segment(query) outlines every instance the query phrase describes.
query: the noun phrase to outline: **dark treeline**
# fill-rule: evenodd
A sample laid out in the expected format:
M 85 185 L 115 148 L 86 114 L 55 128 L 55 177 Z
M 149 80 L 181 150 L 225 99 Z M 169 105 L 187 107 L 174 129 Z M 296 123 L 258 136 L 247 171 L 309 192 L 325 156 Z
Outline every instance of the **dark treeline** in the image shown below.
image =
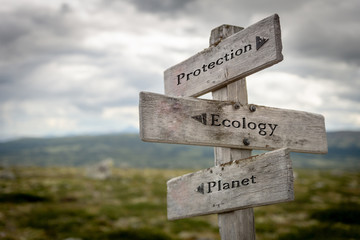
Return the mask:
M 20 165 L 33 166 L 83 166 L 95 163 L 105 159 L 110 158 L 114 161 L 115 166 L 122 167 L 145 168 L 204 168 L 213 166 L 213 147 L 206 147 L 151 143 L 142 142 L 137 134 L 116 134 L 112 135 L 90 136 L 61 137 L 57 138 L 28 138 L 2 143 L 0 143 L 0 164 L 4 166 Z M 351 169 L 360 170 L 360 132 L 331 132 L 327 134 L 329 151 L 326 155 L 292 153 L 293 164 L 295 168 L 310 168 Z M 255 155 L 259 151 L 254 151 Z

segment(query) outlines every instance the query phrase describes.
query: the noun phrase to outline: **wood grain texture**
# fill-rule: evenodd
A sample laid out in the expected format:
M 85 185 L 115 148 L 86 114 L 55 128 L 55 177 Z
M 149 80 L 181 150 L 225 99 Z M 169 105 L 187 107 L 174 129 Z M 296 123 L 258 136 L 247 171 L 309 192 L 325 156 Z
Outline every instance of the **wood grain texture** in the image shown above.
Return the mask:
M 239 110 L 234 107 L 235 102 L 225 101 L 206 100 L 193 98 L 182 98 L 170 97 L 158 94 L 142 92 L 140 95 L 140 102 L 139 106 L 140 114 L 140 135 L 143 141 L 195 145 L 226 147 L 249 149 L 271 150 L 286 147 L 295 152 L 320 153 L 327 153 L 327 143 L 324 120 L 323 116 L 316 114 L 301 111 L 287 110 L 256 105 L 256 112 L 251 112 L 248 105 L 240 106 Z M 244 139 L 248 139 L 249 145 L 244 144 Z
M 255 221 L 253 208 L 248 208 L 246 209 L 241 209 L 234 211 L 218 214 L 218 222 L 220 235 L 222 240 L 256 240 L 255 229 Z M 213 98 L 215 100 L 229 100 L 237 102 L 242 105 L 247 105 L 248 101 L 246 79 L 244 78 L 232 83 L 231 83 L 225 87 L 216 91 L 212 92 Z M 251 156 L 251 150 L 226 148 L 222 147 L 214 147 L 215 159 L 215 166 L 232 161 L 236 159 L 244 159 Z
M 294 200 L 292 167 L 288 149 L 281 149 L 244 159 L 234 161 L 210 168 L 171 179 L 167 183 L 167 189 L 168 217 L 170 220 L 202 215 L 225 212 L 252 207 L 261 206 Z
M 164 73 L 165 94 L 173 96 L 199 96 L 222 87 L 232 82 L 282 61 L 283 57 L 281 52 L 282 48 L 280 24 L 278 15 L 275 14 L 256 23 L 243 30 L 228 37 L 217 43 L 214 39 L 210 40 L 215 44 L 184 61 L 168 69 Z M 258 50 L 257 45 L 260 40 L 264 38 L 263 44 Z
M 221 42 L 221 41 L 238 32 L 244 29 L 244 28 L 232 25 L 231 25 L 224 24 L 220 26 L 213 29 L 211 32 L 209 40 L 209 46 L 215 46 Z
M 255 231 L 255 221 L 254 217 L 253 208 L 248 208 L 231 212 L 222 213 L 218 215 L 219 229 L 222 240 L 256 240 Z

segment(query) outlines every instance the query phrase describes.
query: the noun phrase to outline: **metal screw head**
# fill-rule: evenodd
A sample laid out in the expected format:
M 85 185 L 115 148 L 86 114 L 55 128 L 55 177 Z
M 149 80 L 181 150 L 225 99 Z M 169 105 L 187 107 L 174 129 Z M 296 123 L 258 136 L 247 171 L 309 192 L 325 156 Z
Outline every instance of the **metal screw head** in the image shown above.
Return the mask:
M 249 110 L 252 112 L 255 112 L 256 110 L 256 106 L 252 104 L 249 106 Z
M 239 103 L 235 103 L 234 105 L 234 109 L 240 109 L 240 104 Z
M 244 138 L 243 141 L 243 142 L 245 146 L 249 146 L 250 144 L 250 140 L 248 138 Z

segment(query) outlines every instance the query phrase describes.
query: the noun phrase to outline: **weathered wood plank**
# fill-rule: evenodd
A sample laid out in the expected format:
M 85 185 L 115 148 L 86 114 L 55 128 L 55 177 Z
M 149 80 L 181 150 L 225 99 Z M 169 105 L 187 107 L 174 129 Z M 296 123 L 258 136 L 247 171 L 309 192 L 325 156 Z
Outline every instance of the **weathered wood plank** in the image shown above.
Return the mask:
M 140 95 L 140 135 L 143 141 L 182 144 L 212 146 L 251 149 L 256 149 L 271 150 L 286 147 L 296 152 L 321 153 L 327 153 L 327 144 L 324 120 L 323 116 L 316 114 L 299 111 L 281 109 L 255 105 L 247 105 L 242 106 L 230 101 L 221 101 L 207 100 L 192 98 L 182 98 L 170 97 L 158 94 L 142 92 Z M 255 107 L 253 112 L 250 111 L 251 106 Z
M 167 182 L 167 187 L 168 219 L 172 220 L 202 215 L 232 211 L 237 209 L 241 209 L 289 201 L 294 200 L 292 167 L 288 149 L 281 149 L 244 159 L 234 161 L 204 170 L 174 178 Z
M 280 62 L 283 58 L 282 53 L 281 33 L 279 19 L 278 15 L 275 14 L 256 23 L 243 30 L 228 37 L 217 44 L 213 42 L 213 45 L 184 61 L 168 69 L 164 73 L 165 94 L 173 96 L 198 96 L 222 87 L 234 81 Z

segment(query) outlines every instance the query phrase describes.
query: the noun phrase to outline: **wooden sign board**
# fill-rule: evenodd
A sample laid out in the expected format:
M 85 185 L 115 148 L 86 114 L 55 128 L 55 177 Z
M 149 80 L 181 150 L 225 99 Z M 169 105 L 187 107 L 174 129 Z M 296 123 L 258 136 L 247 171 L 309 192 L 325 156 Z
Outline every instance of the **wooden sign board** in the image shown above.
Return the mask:
M 139 108 L 140 116 L 140 136 L 143 141 L 167 143 L 224 147 L 248 149 L 272 150 L 286 147 L 295 152 L 316 153 L 327 153 L 327 143 L 324 119 L 322 115 L 298 111 L 281 109 L 255 105 L 246 105 L 242 106 L 230 101 L 224 101 L 206 100 L 194 98 L 178 98 L 152 93 L 141 92 Z
M 256 156 L 231 162 L 204 170 L 174 178 L 167 182 L 167 191 L 168 219 L 172 220 L 215 213 L 220 213 L 240 209 L 260 206 L 290 201 L 294 199 L 292 167 L 288 149 L 281 149 Z
M 279 20 L 279 16 L 275 14 L 223 40 L 216 45 L 208 48 L 202 51 L 190 58 L 168 69 L 164 73 L 165 94 L 173 96 L 192 96 L 196 97 L 217 89 L 239 79 L 280 62 L 283 58 L 282 53 L 281 33 Z

